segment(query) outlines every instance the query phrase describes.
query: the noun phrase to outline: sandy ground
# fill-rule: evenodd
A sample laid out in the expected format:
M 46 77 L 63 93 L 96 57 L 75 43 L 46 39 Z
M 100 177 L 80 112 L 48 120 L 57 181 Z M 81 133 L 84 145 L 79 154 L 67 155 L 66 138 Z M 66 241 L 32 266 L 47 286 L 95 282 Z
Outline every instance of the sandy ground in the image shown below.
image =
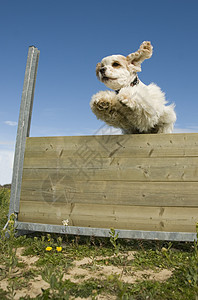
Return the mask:
M 74 266 L 69 269 L 68 273 L 64 275 L 63 280 L 68 279 L 75 283 L 80 283 L 87 280 L 91 278 L 98 279 L 106 280 L 107 276 L 117 275 L 122 282 L 129 283 L 134 283 L 138 280 L 153 280 L 161 282 L 166 281 L 172 274 L 171 270 L 163 269 L 149 270 L 149 269 L 141 271 L 134 270 L 131 266 L 122 268 L 110 265 L 102 265 L 96 262 L 103 259 L 108 262 L 108 257 L 98 257 L 93 258 L 86 257 L 81 260 L 73 262 Z M 20 297 L 28 295 L 33 298 L 42 293 L 41 288 L 45 289 L 49 288 L 49 284 L 43 280 L 40 275 L 30 280 L 28 286 L 17 291 L 14 299 L 18 300 Z M 38 256 L 23 256 L 22 253 L 25 248 L 17 248 L 17 256 L 21 262 L 25 263 L 25 268 L 21 269 L 19 268 L 15 270 L 15 276 L 19 276 L 25 271 L 35 268 L 34 264 L 38 260 Z M 0 288 L 7 291 L 8 281 L 9 280 L 5 279 L 0 282 Z M 111 300 L 117 299 L 109 295 L 101 295 L 97 297 L 98 300 L 113 299 Z M 126 255 L 126 259 L 130 260 L 134 259 L 134 252 L 127 252 Z M 92 299 L 91 297 L 86 299 Z M 75 299 L 81 299 L 80 297 Z

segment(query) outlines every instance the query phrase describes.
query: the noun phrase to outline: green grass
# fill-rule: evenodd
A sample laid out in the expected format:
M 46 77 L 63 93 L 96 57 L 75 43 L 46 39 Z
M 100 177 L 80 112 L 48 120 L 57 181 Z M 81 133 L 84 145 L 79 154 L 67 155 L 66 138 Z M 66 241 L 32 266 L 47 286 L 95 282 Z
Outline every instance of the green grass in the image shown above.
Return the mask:
M 10 190 L 6 188 L 1 188 L 0 191 L 0 231 L 2 230 L 7 221 L 7 216 L 9 209 L 10 192 Z
M 9 222 L 10 238 L 6 238 L 2 229 L 7 220 L 10 191 L 7 189 L 0 189 L 0 226 L 1 230 L 0 249 L 0 281 L 7 280 L 8 284 L 8 290 L 6 291 L 0 288 L 0 299 L 15 299 L 15 293 L 21 289 L 30 289 L 30 282 L 39 276 L 48 284 L 48 288 L 41 290 L 40 294 L 33 298 L 26 296 L 19 299 L 74 299 L 78 297 L 84 298 L 97 299 L 99 295 L 107 295 L 116 299 L 133 299 L 137 300 L 152 299 L 156 300 L 160 299 L 175 300 L 198 299 L 198 254 L 197 243 L 172 243 L 156 241 L 120 240 L 119 236 L 115 236 L 115 232 L 111 229 L 110 238 L 78 237 L 74 236 L 38 234 L 33 234 L 28 237 L 15 237 L 13 223 Z M 146 276 L 140 280 L 133 283 L 128 283 L 123 280 L 123 276 L 127 274 L 129 275 L 139 271 L 151 270 L 158 272 L 163 269 L 172 270 L 172 276 L 168 279 L 162 282 L 150 280 Z M 84 258 L 90 258 L 89 263 L 85 263 L 81 268 L 93 276 L 85 280 L 85 275 L 77 274 L 73 277 L 65 279 L 64 276 L 70 272 L 75 265 L 75 261 L 81 260 Z M 118 267 L 122 269 L 122 275 L 111 274 L 103 277 L 94 275 L 105 266 L 111 267 Z M 23 257 L 26 258 L 36 257 L 37 259 L 33 265 L 28 266 L 28 261 L 25 263 L 19 259 L 16 253 L 18 247 L 23 247 Z M 127 253 L 134 250 L 134 259 L 127 260 Z M 61 251 L 57 252 L 57 247 L 61 247 Z M 45 249 L 51 247 L 49 252 Z

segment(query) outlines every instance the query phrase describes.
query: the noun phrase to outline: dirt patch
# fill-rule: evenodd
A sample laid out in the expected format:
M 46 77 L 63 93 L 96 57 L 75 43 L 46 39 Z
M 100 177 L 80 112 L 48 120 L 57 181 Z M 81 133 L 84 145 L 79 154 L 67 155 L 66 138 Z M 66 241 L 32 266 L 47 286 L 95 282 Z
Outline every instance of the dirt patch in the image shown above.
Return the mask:
M 22 248 L 17 248 L 16 254 L 19 260 L 20 261 L 24 263 L 29 267 L 33 267 L 31 266 L 34 265 L 39 258 L 38 256 L 23 256 L 22 253 L 24 252 L 25 248 L 21 247 Z
M 131 272 L 131 274 L 129 275 L 122 275 L 121 280 L 125 282 L 126 283 L 134 283 L 138 280 L 152 280 L 161 282 L 165 281 L 172 276 L 172 271 L 165 269 L 161 270 L 159 269 L 154 270 L 148 270 Z
M 23 288 L 23 289 L 17 291 L 14 299 L 18 300 L 20 297 L 29 296 L 32 298 L 33 298 L 39 295 L 40 294 L 42 294 L 42 289 L 46 289 L 50 287 L 50 285 L 42 279 L 42 278 L 40 275 L 36 277 L 35 278 L 30 280 L 27 288 Z
M 69 279 L 71 281 L 75 283 L 81 283 L 88 280 L 92 278 L 97 279 L 104 280 L 109 279 L 113 276 L 117 276 L 119 280 L 120 280 L 126 283 L 132 284 L 139 280 L 153 280 L 161 282 L 165 281 L 173 275 L 171 270 L 164 269 L 146 270 L 139 271 L 135 270 L 132 266 L 126 266 L 124 267 L 109 265 L 105 265 L 105 261 L 108 264 L 108 260 L 115 256 L 107 257 L 98 256 L 94 258 L 86 257 L 81 260 L 74 261 L 74 266 L 70 268 L 68 272 L 63 276 L 63 280 Z M 19 298 L 27 295 L 33 298 L 37 296 L 42 293 L 42 289 L 46 289 L 49 288 L 49 284 L 43 280 L 40 275 L 28 281 L 27 287 L 17 290 L 14 299 L 18 300 Z M 39 258 L 36 256 L 23 256 L 22 254 L 25 248 L 18 248 L 16 254 L 19 260 L 25 264 L 24 269 L 17 268 L 14 270 L 15 276 L 22 276 L 25 271 L 36 268 L 35 263 Z M 134 260 L 134 251 L 132 251 L 121 255 L 125 259 L 130 260 Z M 8 290 L 8 279 L 3 279 L 0 283 L 0 288 L 6 291 Z M 111 295 L 100 295 L 96 297 L 99 300 L 117 299 Z M 101 260 L 104 260 L 104 264 L 101 264 Z M 5 268 L 2 264 L 1 269 Z M 87 299 L 92 299 L 92 297 L 88 297 Z M 77 300 L 82 298 L 77 297 Z
M 110 295 L 106 295 L 105 293 L 105 295 L 101 294 L 99 295 L 97 295 L 96 299 L 99 300 L 116 300 L 117 298 L 117 296 Z M 79 297 L 75 298 L 75 300 L 80 300 L 82 299 L 91 300 L 94 298 L 91 296 L 87 298 L 83 298 Z
M 50 285 L 43 280 L 42 279 L 40 275 L 32 279 L 30 279 L 27 287 L 20 289 L 17 290 L 15 295 L 14 299 L 18 300 L 21 297 L 23 297 L 27 295 L 31 297 L 34 297 L 42 293 L 42 292 L 41 288 L 46 289 L 50 286 Z M 20 263 L 21 262 L 25 264 L 26 265 L 22 268 L 18 268 L 18 267 L 14 269 L 11 275 L 13 277 L 17 277 L 15 276 L 21 277 L 22 281 L 24 279 L 23 274 L 27 271 L 31 269 L 36 268 L 36 266 L 34 266 L 35 262 L 39 259 L 37 256 L 23 256 L 22 254 L 25 248 L 21 247 L 17 248 L 16 255 Z M 7 278 L 6 278 L 0 281 L 0 288 L 6 291 L 8 291 L 8 286 L 9 282 Z M 3 265 L 2 268 L 4 267 Z
M 111 265 L 110 266 L 98 264 L 96 263 L 102 259 L 107 260 L 112 257 L 97 257 L 93 259 L 87 257 L 78 261 L 74 261 L 74 267 L 69 270 L 68 274 L 65 274 L 63 278 L 64 280 L 69 279 L 73 282 L 80 283 L 87 280 L 91 278 L 96 278 L 104 280 L 113 275 L 117 275 L 120 280 L 126 283 L 134 283 L 138 280 L 153 280 L 161 282 L 165 281 L 172 276 L 172 271 L 167 269 L 162 269 L 137 271 L 132 267 L 126 267 L 124 268 Z M 134 259 L 134 253 L 135 252 L 126 254 L 127 260 Z

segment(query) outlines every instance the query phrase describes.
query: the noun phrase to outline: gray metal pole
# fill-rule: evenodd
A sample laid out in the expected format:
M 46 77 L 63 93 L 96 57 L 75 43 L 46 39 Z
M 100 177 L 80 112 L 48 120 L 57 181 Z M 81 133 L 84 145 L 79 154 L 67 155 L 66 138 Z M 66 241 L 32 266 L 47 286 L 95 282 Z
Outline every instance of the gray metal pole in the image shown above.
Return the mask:
M 26 66 L 24 82 L 21 102 L 17 133 L 15 149 L 15 153 L 13 171 L 11 190 L 10 204 L 9 213 L 9 217 L 13 213 L 19 213 L 19 206 L 21 189 L 23 166 L 24 156 L 26 140 L 26 137 L 28 137 L 30 132 L 30 127 L 32 111 L 34 94 L 36 79 L 38 63 L 40 51 L 36 47 L 32 46 L 29 48 Z

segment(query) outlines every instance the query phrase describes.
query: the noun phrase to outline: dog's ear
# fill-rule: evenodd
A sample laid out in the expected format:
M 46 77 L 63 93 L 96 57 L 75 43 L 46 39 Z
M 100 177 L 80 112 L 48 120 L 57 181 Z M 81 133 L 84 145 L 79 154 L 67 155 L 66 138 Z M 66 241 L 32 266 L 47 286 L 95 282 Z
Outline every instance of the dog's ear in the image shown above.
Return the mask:
M 101 67 L 101 63 L 97 63 L 96 68 L 96 75 L 99 79 L 99 72 Z
M 133 69 L 137 72 L 140 72 L 141 70 L 141 64 L 144 60 L 149 58 L 151 57 L 153 52 L 152 50 L 153 48 L 150 42 L 148 41 L 144 41 L 140 46 L 140 48 L 135 52 L 130 54 L 126 57 L 128 62 L 128 63 L 133 65 Z

